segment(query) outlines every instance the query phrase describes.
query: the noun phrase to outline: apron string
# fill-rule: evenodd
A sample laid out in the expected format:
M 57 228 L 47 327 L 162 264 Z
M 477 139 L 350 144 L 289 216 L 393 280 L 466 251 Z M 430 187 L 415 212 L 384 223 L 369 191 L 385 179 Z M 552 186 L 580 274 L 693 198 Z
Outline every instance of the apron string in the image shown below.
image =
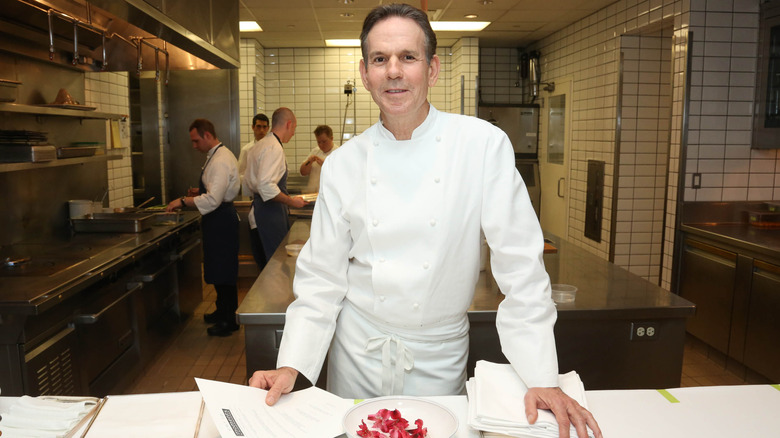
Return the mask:
M 414 360 L 412 352 L 405 345 L 402 340 L 393 335 L 369 338 L 366 343 L 365 351 L 370 352 L 382 349 L 382 395 L 395 395 L 403 393 L 405 371 L 411 371 L 414 366 Z M 392 343 L 396 343 L 396 349 L 393 362 Z

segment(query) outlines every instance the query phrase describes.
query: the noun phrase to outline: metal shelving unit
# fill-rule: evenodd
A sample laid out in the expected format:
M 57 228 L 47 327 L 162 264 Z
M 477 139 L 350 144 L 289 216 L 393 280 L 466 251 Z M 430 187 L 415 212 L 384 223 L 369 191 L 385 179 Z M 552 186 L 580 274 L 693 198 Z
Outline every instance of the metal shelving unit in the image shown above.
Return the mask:
M 89 110 L 71 109 L 48 106 L 32 105 L 12 103 L 0 103 L 0 113 L 4 113 L 23 114 L 40 117 L 67 117 L 81 119 L 114 120 L 120 120 L 128 116 L 125 115 L 101 112 Z M 38 169 L 82 164 L 86 163 L 122 159 L 122 154 L 109 153 L 109 150 L 104 154 L 84 157 L 66 158 L 43 162 L 26 162 L 0 163 L 0 173 L 34 169 Z

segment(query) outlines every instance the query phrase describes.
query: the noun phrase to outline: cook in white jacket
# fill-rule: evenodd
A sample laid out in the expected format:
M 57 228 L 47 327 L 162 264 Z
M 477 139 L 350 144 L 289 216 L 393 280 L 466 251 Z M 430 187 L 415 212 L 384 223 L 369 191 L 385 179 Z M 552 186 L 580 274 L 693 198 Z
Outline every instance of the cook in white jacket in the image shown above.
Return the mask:
M 368 13 L 361 37 L 364 56 L 360 66 L 362 82 L 380 108 L 382 120 L 332 153 L 323 165 L 320 191 L 313 217 L 310 238 L 298 258 L 294 283 L 295 301 L 289 306 L 276 370 L 254 372 L 249 385 L 270 389 L 265 402 L 273 405 L 282 393 L 290 391 L 299 373 L 316 382 L 325 356 L 329 352 L 328 389 L 341 397 L 360 398 L 394 394 L 435 395 L 464 393 L 468 348 L 468 310 L 479 274 L 480 230 L 491 248 L 492 273 L 505 297 L 497 312 L 497 324 L 503 352 L 529 388 L 526 413 L 534 423 L 538 408 L 552 409 L 558 418 L 562 437 L 568 436 L 570 421 L 584 437 L 586 423 L 601 437 L 600 431 L 591 414 L 557 388 L 558 371 L 553 328 L 557 314 L 550 298 L 549 278 L 543 266 L 543 236 L 521 178 L 514 167 L 513 148 L 504 132 L 479 119 L 439 112 L 427 102 L 428 88 L 436 83 L 440 65 L 435 53 L 435 37 L 424 13 L 408 5 L 383 5 Z

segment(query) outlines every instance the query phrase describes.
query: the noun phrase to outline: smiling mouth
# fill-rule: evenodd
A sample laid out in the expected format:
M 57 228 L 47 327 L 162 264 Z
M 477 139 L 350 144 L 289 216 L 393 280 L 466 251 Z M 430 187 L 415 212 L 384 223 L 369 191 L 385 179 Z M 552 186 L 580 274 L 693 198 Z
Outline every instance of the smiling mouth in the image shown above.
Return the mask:
M 387 93 L 396 94 L 406 92 L 406 90 L 400 89 L 393 89 L 391 90 L 387 90 Z

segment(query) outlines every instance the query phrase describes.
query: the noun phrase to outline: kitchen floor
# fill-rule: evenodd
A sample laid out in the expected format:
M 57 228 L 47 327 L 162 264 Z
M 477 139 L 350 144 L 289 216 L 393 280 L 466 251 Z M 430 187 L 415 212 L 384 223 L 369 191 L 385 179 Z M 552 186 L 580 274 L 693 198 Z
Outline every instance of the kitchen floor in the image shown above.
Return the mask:
M 156 360 L 151 363 L 143 373 L 126 392 L 130 394 L 188 391 L 197 390 L 195 377 L 240 384 L 245 384 L 248 378 L 245 367 L 245 348 L 243 327 L 232 335 L 224 338 L 211 337 L 206 334 L 207 325 L 202 321 L 203 314 L 214 310 L 215 291 L 211 285 L 204 285 L 204 301 L 197 308 L 194 315 Z M 701 342 L 691 338 L 686 341 L 684 353 L 681 387 L 767 383 L 759 376 L 745 376 L 745 372 L 735 373 L 725 368 L 725 360 L 717 353 L 713 353 Z M 239 303 L 243 299 L 255 278 L 242 278 L 239 282 Z

